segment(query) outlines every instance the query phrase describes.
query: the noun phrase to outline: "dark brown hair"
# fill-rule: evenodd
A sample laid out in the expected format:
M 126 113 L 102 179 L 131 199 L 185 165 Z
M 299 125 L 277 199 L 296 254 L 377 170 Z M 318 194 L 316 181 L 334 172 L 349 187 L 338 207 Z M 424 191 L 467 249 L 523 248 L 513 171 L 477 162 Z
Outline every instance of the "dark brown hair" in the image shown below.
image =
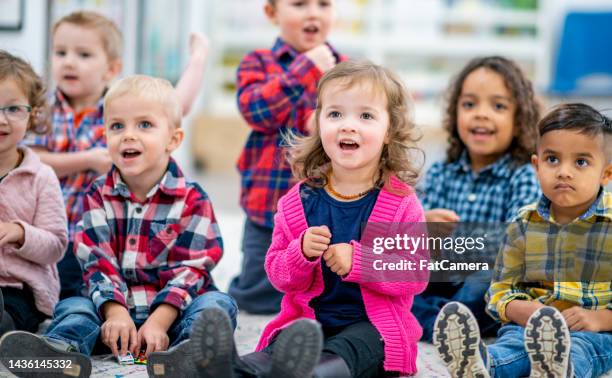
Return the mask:
M 400 79 L 392 71 L 367 61 L 363 60 L 342 62 L 326 72 L 319 82 L 317 90 L 317 105 L 315 113 L 316 127 L 312 135 L 303 137 L 290 137 L 288 143 L 290 147 L 288 159 L 294 174 L 298 179 L 306 179 L 312 186 L 323 186 L 326 182 L 326 174 L 329 167 L 330 159 L 324 151 L 320 135 L 319 117 L 322 109 L 322 94 L 328 86 L 335 84 L 346 88 L 365 83 L 371 85 L 372 89 L 380 91 L 385 97 L 387 101 L 387 110 L 389 117 L 388 135 L 389 143 L 384 145 L 379 164 L 380 177 L 376 185 L 381 186 L 387 182 L 391 175 L 395 174 L 399 179 L 410 185 L 414 185 L 418 177 L 420 168 L 413 163 L 414 152 L 423 152 L 416 147 L 415 143 L 419 138 L 416 127 L 409 117 L 410 98 Z
M 596 138 L 600 135 L 604 137 L 603 147 L 607 158 L 610 159 L 612 150 L 610 144 L 612 137 L 612 120 L 587 104 L 581 103 L 568 103 L 561 104 L 552 109 L 549 113 L 540 120 L 537 126 L 540 138 L 545 134 L 557 130 L 574 130 L 589 137 Z
M 526 163 L 530 161 L 530 157 L 535 150 L 536 132 L 536 124 L 539 119 L 540 113 L 538 105 L 535 99 L 531 82 L 526 78 L 520 68 L 511 60 L 498 56 L 490 56 L 472 59 L 453 80 L 448 90 L 446 100 L 447 104 L 443 124 L 444 129 L 449 133 L 449 146 L 447 150 L 447 162 L 456 162 L 466 147 L 459 136 L 457 115 L 459 98 L 461 95 L 463 84 L 468 75 L 481 67 L 497 73 L 503 78 L 506 86 L 511 93 L 515 108 L 514 120 L 515 135 L 508 149 L 516 163 Z
M 28 122 L 28 130 L 40 134 L 45 134 L 50 128 L 50 121 L 48 117 L 48 107 L 46 99 L 46 88 L 41 79 L 26 61 L 3 50 L 0 50 L 0 80 L 14 80 L 24 94 L 25 94 L 32 109 Z

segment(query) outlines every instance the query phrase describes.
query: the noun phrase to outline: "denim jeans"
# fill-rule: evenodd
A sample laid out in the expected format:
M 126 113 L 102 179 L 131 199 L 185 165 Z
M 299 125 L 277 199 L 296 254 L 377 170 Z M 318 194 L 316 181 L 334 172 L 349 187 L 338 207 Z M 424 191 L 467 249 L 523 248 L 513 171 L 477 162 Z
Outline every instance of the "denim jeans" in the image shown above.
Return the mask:
M 102 321 L 91 299 L 84 297 L 72 297 L 60 301 L 55 307 L 53 319 L 44 336 L 64 341 L 77 348 L 80 353 L 91 355 L 99 338 Z M 196 297 L 174 322 L 168 330 L 168 334 L 172 347 L 189 338 L 193 322 L 204 309 L 217 307 L 226 311 L 231 320 L 232 326 L 235 330 L 236 325 L 237 307 L 234 300 L 227 294 L 216 291 L 210 291 Z M 136 327 L 141 326 L 144 322 L 140 320 L 135 320 Z
M 264 269 L 265 257 L 271 243 L 272 233 L 272 229 L 257 224 L 247 219 L 245 222 L 242 243 L 243 260 L 242 261 L 240 274 L 231 281 L 228 292 L 237 302 L 240 309 L 255 314 L 277 314 L 280 310 L 280 305 L 283 294 L 275 289 L 270 282 Z
M 605 373 L 612 368 L 612 333 L 570 332 L 571 340 L 570 358 L 574 369 L 574 375 L 579 378 L 597 377 Z M 492 377 L 501 377 L 505 378 L 516 377 L 527 377 L 530 373 L 530 362 L 524 346 L 524 334 L 525 328 L 515 324 L 509 324 L 502 327 L 498 333 L 498 338 L 495 343 L 488 346 L 491 365 L 490 373 Z
M 64 255 L 62 259 L 57 263 L 57 267 L 60 281 L 60 300 L 76 296 L 82 296 L 81 290 L 83 286 L 83 272 L 76 256 L 73 250 L 73 243 L 69 242 Z

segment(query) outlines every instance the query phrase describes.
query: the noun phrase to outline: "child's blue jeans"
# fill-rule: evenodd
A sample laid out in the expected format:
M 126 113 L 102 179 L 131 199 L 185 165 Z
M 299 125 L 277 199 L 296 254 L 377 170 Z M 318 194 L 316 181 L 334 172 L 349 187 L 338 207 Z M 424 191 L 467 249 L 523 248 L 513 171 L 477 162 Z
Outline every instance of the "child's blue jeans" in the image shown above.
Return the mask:
M 582 378 L 597 377 L 605 373 L 612 368 L 612 333 L 608 332 L 601 333 L 585 332 L 571 332 L 571 347 L 570 356 L 574 371 L 574 376 Z M 495 343 L 488 346 L 491 366 L 490 372 L 492 377 L 527 377 L 530 373 L 530 362 L 524 346 L 524 334 L 525 328 L 515 324 L 509 324 L 503 326 L 498 332 L 498 338 Z
M 45 337 L 62 340 L 77 348 L 80 353 L 91 355 L 100 334 L 101 326 L 103 322 L 90 298 L 82 297 L 72 297 L 60 301 L 55 308 L 52 322 L 45 333 Z M 193 299 L 189 306 L 182 312 L 169 329 L 168 334 L 172 347 L 189 338 L 192 323 L 205 308 L 219 308 L 226 311 L 231 320 L 234 330 L 236 326 L 237 307 L 234 300 L 227 294 L 217 291 L 209 291 Z M 142 320 L 133 320 L 138 328 L 145 322 Z

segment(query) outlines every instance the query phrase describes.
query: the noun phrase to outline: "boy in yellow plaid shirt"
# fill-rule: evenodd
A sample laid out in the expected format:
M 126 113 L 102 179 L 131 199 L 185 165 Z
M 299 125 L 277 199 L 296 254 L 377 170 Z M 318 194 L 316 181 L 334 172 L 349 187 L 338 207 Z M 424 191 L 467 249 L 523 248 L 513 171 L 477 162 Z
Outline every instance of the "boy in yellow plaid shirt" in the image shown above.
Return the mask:
M 597 377 L 612 369 L 612 194 L 603 188 L 612 177 L 612 121 L 586 104 L 565 104 L 556 108 L 540 121 L 537 154 L 531 157 L 544 195 L 538 202 L 522 208 L 507 230 L 503 246 L 497 258 L 494 275 L 487 296 L 489 314 L 503 323 L 495 343 L 485 347 L 481 341 L 477 322 L 467 307 L 457 302 L 449 303 L 441 309 L 434 327 L 434 343 L 452 377 Z

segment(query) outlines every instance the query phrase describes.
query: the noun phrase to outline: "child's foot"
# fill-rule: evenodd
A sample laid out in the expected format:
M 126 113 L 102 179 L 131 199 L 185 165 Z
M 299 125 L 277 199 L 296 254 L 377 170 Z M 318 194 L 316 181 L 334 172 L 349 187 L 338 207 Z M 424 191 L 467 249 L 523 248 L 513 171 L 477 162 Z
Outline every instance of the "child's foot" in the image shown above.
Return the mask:
M 166 351 L 158 352 L 154 352 L 150 354 L 147 360 L 147 372 L 149 377 L 173 377 L 196 378 L 198 375 L 193 360 L 190 340 L 186 340 L 170 348 Z
M 297 378 L 310 377 L 315 366 L 319 361 L 323 345 L 323 335 L 319 324 L 315 321 L 304 319 L 296 321 L 280 333 L 274 344 L 272 358 L 272 365 L 269 373 L 266 377 L 275 378 L 283 377 L 289 378 L 293 377 Z
M 466 378 L 464 377 L 485 378 L 491 377 L 488 371 L 488 355 L 486 347 L 481 341 L 478 324 L 474 316 L 466 306 L 458 302 L 449 302 L 441 309 L 434 324 L 433 341 L 439 355 L 442 359 L 452 377 Z
M 530 377 L 560 378 L 572 376 L 572 370 L 570 362 L 570 348 L 571 344 L 570 333 L 566 323 L 563 317 L 559 311 L 552 307 L 542 307 L 532 314 L 526 323 L 525 332 L 525 348 L 528 354 L 531 364 L 531 372 Z
M 92 368 L 91 362 L 88 356 L 77 352 L 69 344 L 59 341 L 49 340 L 31 333 L 22 331 L 14 331 L 6 334 L 0 339 L 0 357 L 2 362 L 7 369 L 20 377 L 43 377 L 58 378 L 62 377 L 79 378 L 85 378 L 90 376 Z M 48 363 L 52 364 L 49 366 L 42 365 Z M 16 361 L 22 361 L 18 366 Z M 26 366 L 22 365 L 25 360 Z
M 234 376 L 233 371 L 233 359 L 238 357 L 235 349 L 233 337 L 233 332 L 230 319 L 226 312 L 218 308 L 211 308 L 203 311 L 199 318 L 193 323 L 190 340 L 193 361 L 198 371 L 199 377 L 226 377 L 230 378 Z

